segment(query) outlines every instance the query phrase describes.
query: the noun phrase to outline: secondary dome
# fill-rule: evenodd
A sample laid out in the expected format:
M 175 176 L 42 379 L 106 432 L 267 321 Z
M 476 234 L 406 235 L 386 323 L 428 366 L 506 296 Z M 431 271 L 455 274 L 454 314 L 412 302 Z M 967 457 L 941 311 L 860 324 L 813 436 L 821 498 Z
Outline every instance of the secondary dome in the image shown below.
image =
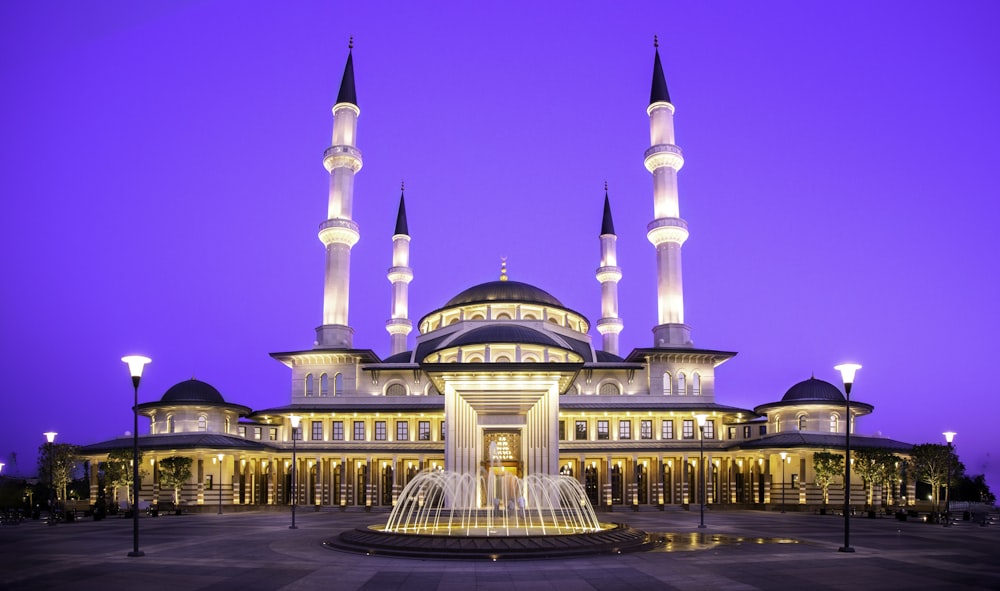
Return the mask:
M 192 379 L 181 382 L 169 388 L 161 398 L 161 402 L 178 403 L 211 403 L 216 404 L 225 402 L 223 397 L 216 388 L 207 383 L 192 378 Z
M 794 385 L 786 392 L 782 398 L 782 402 L 807 401 L 814 401 L 845 402 L 845 398 L 839 389 L 831 383 L 811 377 L 810 379 L 798 383 Z
M 447 308 L 477 303 L 494 302 L 512 302 L 533 303 L 564 308 L 563 304 L 556 298 L 544 290 L 522 282 L 506 280 L 496 280 L 471 287 L 463 291 L 449 300 L 445 306 Z

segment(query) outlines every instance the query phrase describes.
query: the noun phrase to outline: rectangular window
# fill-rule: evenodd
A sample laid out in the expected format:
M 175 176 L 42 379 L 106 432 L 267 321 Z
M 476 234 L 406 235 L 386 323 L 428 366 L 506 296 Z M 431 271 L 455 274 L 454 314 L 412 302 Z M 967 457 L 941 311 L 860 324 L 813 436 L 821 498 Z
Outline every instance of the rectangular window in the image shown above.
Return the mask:
M 565 421 L 559 421 L 559 440 L 565 440 L 566 438 L 566 425 Z
M 759 436 L 763 436 L 767 434 L 767 429 L 766 425 L 762 425 L 760 426 L 759 427 Z
M 586 440 L 588 434 L 587 421 L 583 420 L 578 420 L 575 424 L 575 440 Z
M 661 423 L 661 439 L 674 439 L 674 424 L 673 420 L 663 420 Z
M 430 441 L 430 421 L 419 421 L 418 426 L 418 441 Z
M 652 439 L 652 420 L 642 420 L 640 423 L 640 439 Z
M 213 474 L 207 474 L 206 488 L 210 490 L 213 489 L 214 481 Z
M 743 438 L 748 441 L 751 437 L 751 427 L 749 426 L 744 426 L 743 429 Z
M 631 439 L 631 420 L 619 420 L 619 440 L 626 440 Z
M 609 420 L 599 420 L 597 423 L 597 440 L 609 440 Z
M 238 426 L 237 429 L 238 436 L 245 438 L 246 436 L 246 427 L 244 426 Z
M 408 426 L 408 421 L 396 421 L 396 428 L 397 431 L 396 436 L 396 441 L 409 441 Z
M 272 441 L 277 441 L 278 439 L 278 429 L 277 427 L 273 427 L 269 429 L 269 440 Z
M 354 421 L 353 426 L 353 440 L 358 441 L 365 441 L 365 425 L 364 421 Z
M 443 441 L 445 440 L 446 425 L 446 421 L 441 421 L 440 426 L 440 440 Z
M 262 428 L 260 427 L 254 427 L 253 432 L 253 438 L 256 440 L 261 440 L 262 436 Z
M 332 421 L 332 432 L 331 439 L 336 441 L 340 441 L 344 440 L 344 426 L 343 421 Z
M 323 441 L 323 421 L 311 421 L 311 439 L 315 441 Z
M 703 434 L 704 438 L 709 439 L 715 439 L 715 427 L 714 420 L 706 420 L 703 429 Z
M 297 441 L 303 441 L 303 425 L 300 424 L 299 428 L 292 429 L 292 434 L 293 438 Z
M 735 439 L 735 427 L 728 427 L 727 432 L 727 436 L 729 440 L 731 440 Z
M 387 437 L 386 421 L 375 421 L 375 441 L 386 441 Z
M 682 425 L 682 439 L 694 439 L 694 420 L 683 420 Z

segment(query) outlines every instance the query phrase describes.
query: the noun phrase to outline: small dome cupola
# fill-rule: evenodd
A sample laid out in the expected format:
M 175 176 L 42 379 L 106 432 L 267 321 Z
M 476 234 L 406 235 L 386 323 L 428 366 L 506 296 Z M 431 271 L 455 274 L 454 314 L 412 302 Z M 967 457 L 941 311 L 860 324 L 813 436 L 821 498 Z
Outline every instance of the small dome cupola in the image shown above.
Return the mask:
M 219 391 L 214 387 L 207 383 L 192 378 L 174 385 L 168 389 L 161 398 L 160 402 L 173 404 L 182 403 L 197 404 L 201 403 L 216 404 L 224 404 L 225 400 Z
M 811 377 L 810 379 L 798 383 L 789 388 L 782 398 L 781 402 L 821 402 L 842 403 L 846 402 L 844 396 L 838 388 L 831 383 Z

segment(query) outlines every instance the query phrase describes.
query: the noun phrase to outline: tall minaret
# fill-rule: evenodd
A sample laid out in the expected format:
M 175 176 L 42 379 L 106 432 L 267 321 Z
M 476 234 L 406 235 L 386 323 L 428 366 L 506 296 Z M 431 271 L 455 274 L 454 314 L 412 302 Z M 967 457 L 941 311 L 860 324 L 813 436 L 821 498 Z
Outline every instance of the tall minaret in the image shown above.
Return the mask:
M 596 278 L 601 284 L 601 301 L 602 317 L 597 323 L 596 328 L 602 336 L 603 350 L 614 355 L 618 355 L 618 336 L 624 326 L 618 315 L 619 306 L 618 301 L 618 283 L 622 276 L 621 268 L 617 266 L 616 243 L 617 238 L 614 229 L 608 193 L 607 183 L 605 182 L 605 194 L 603 215 L 600 238 L 601 248 L 601 257 L 600 266 L 596 272 Z
M 388 269 L 387 277 L 392 285 L 392 294 L 390 319 L 386 323 L 386 328 L 390 335 L 390 347 L 392 355 L 406 351 L 407 336 L 412 330 L 412 322 L 408 318 L 408 285 L 413 279 L 412 270 L 409 266 L 409 246 L 410 238 L 408 231 L 404 198 L 404 188 L 401 184 L 401 193 L 393 239 L 392 266 Z
M 681 247 L 688 236 L 687 222 L 680 218 L 676 177 L 684 162 L 680 148 L 674 144 L 673 116 L 675 109 L 671 102 L 662 69 L 657 42 L 654 37 L 655 56 L 650 101 L 647 111 L 650 119 L 651 147 L 645 151 L 644 165 L 653 174 L 654 202 L 654 220 L 647 225 L 647 237 L 656 248 L 657 258 L 657 287 L 658 325 L 653 329 L 654 347 L 682 347 L 691 345 L 690 328 L 684 322 L 681 257 Z
M 360 111 L 357 105 L 352 56 L 353 38 L 349 45 L 349 53 L 336 103 L 333 107 L 333 124 L 332 145 L 324 151 L 323 164 L 330 174 L 328 210 L 328 219 L 320 225 L 319 238 L 326 247 L 326 266 L 324 291 L 323 324 L 317 328 L 317 348 L 352 348 L 353 330 L 348 323 L 348 314 L 351 248 L 360 238 L 358 225 L 352 220 L 352 209 L 354 178 L 362 166 L 362 154 L 356 147 L 357 121 Z

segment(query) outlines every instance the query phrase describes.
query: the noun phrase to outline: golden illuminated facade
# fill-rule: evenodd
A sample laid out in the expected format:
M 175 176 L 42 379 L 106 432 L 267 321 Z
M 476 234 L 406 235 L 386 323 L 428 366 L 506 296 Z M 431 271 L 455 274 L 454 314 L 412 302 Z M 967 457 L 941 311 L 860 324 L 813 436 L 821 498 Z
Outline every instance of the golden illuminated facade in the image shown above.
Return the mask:
M 159 401 L 140 404 L 140 412 L 151 420 L 150 433 L 140 437 L 146 466 L 141 498 L 167 500 L 171 494 L 157 486 L 157 460 L 179 453 L 194 458 L 194 471 L 182 494 L 190 506 L 216 503 L 244 506 L 277 505 L 297 504 L 344 508 L 392 506 L 404 485 L 421 470 L 506 470 L 523 476 L 534 473 L 563 474 L 579 480 L 596 508 L 649 507 L 698 503 L 702 494 L 709 505 L 770 506 L 783 494 L 788 506 L 822 503 L 822 492 L 815 482 L 812 453 L 842 449 L 845 429 L 873 407 L 855 402 L 848 421 L 839 389 L 815 378 L 793 385 L 781 400 L 749 410 L 727 406 L 716 401 L 716 369 L 736 353 L 693 347 L 683 313 L 680 252 L 689 230 L 680 215 L 677 176 L 684 159 L 674 140 L 673 113 L 657 49 L 648 114 L 651 140 L 643 161 L 653 178 L 653 219 L 646 234 L 656 250 L 658 320 L 652 345 L 619 356 L 618 261 L 609 199 L 605 197 L 597 270 L 602 316 L 594 327 L 601 336 L 601 349 L 593 346 L 590 321 L 543 289 L 509 279 L 504 265 L 498 280 L 472 286 L 418 319 L 412 348 L 407 289 L 415 271 L 410 267 L 410 238 L 402 196 L 397 216 L 388 278 L 391 285 L 388 357 L 353 347 L 348 308 L 351 249 L 361 234 L 352 217 L 354 176 L 361 167 L 361 154 L 355 144 L 359 110 L 350 55 L 333 112 L 333 141 L 322 159 L 330 175 L 328 218 L 320 224 L 320 238 L 327 250 L 322 322 L 313 348 L 271 355 L 292 370 L 288 404 L 256 410 L 226 402 L 212 386 L 193 379 L 173 386 Z M 115 448 L 132 445 L 130 439 L 108 441 L 83 448 L 91 461 L 94 492 L 99 482 L 98 464 Z M 875 488 L 875 504 L 904 504 L 914 496 L 911 483 Z M 892 440 L 852 435 L 853 446 L 883 447 L 904 456 L 910 446 Z M 296 485 L 292 485 L 292 433 L 289 416 L 302 417 L 296 445 Z M 837 484 L 830 488 L 830 503 L 843 499 Z M 862 498 L 859 478 L 851 497 Z

